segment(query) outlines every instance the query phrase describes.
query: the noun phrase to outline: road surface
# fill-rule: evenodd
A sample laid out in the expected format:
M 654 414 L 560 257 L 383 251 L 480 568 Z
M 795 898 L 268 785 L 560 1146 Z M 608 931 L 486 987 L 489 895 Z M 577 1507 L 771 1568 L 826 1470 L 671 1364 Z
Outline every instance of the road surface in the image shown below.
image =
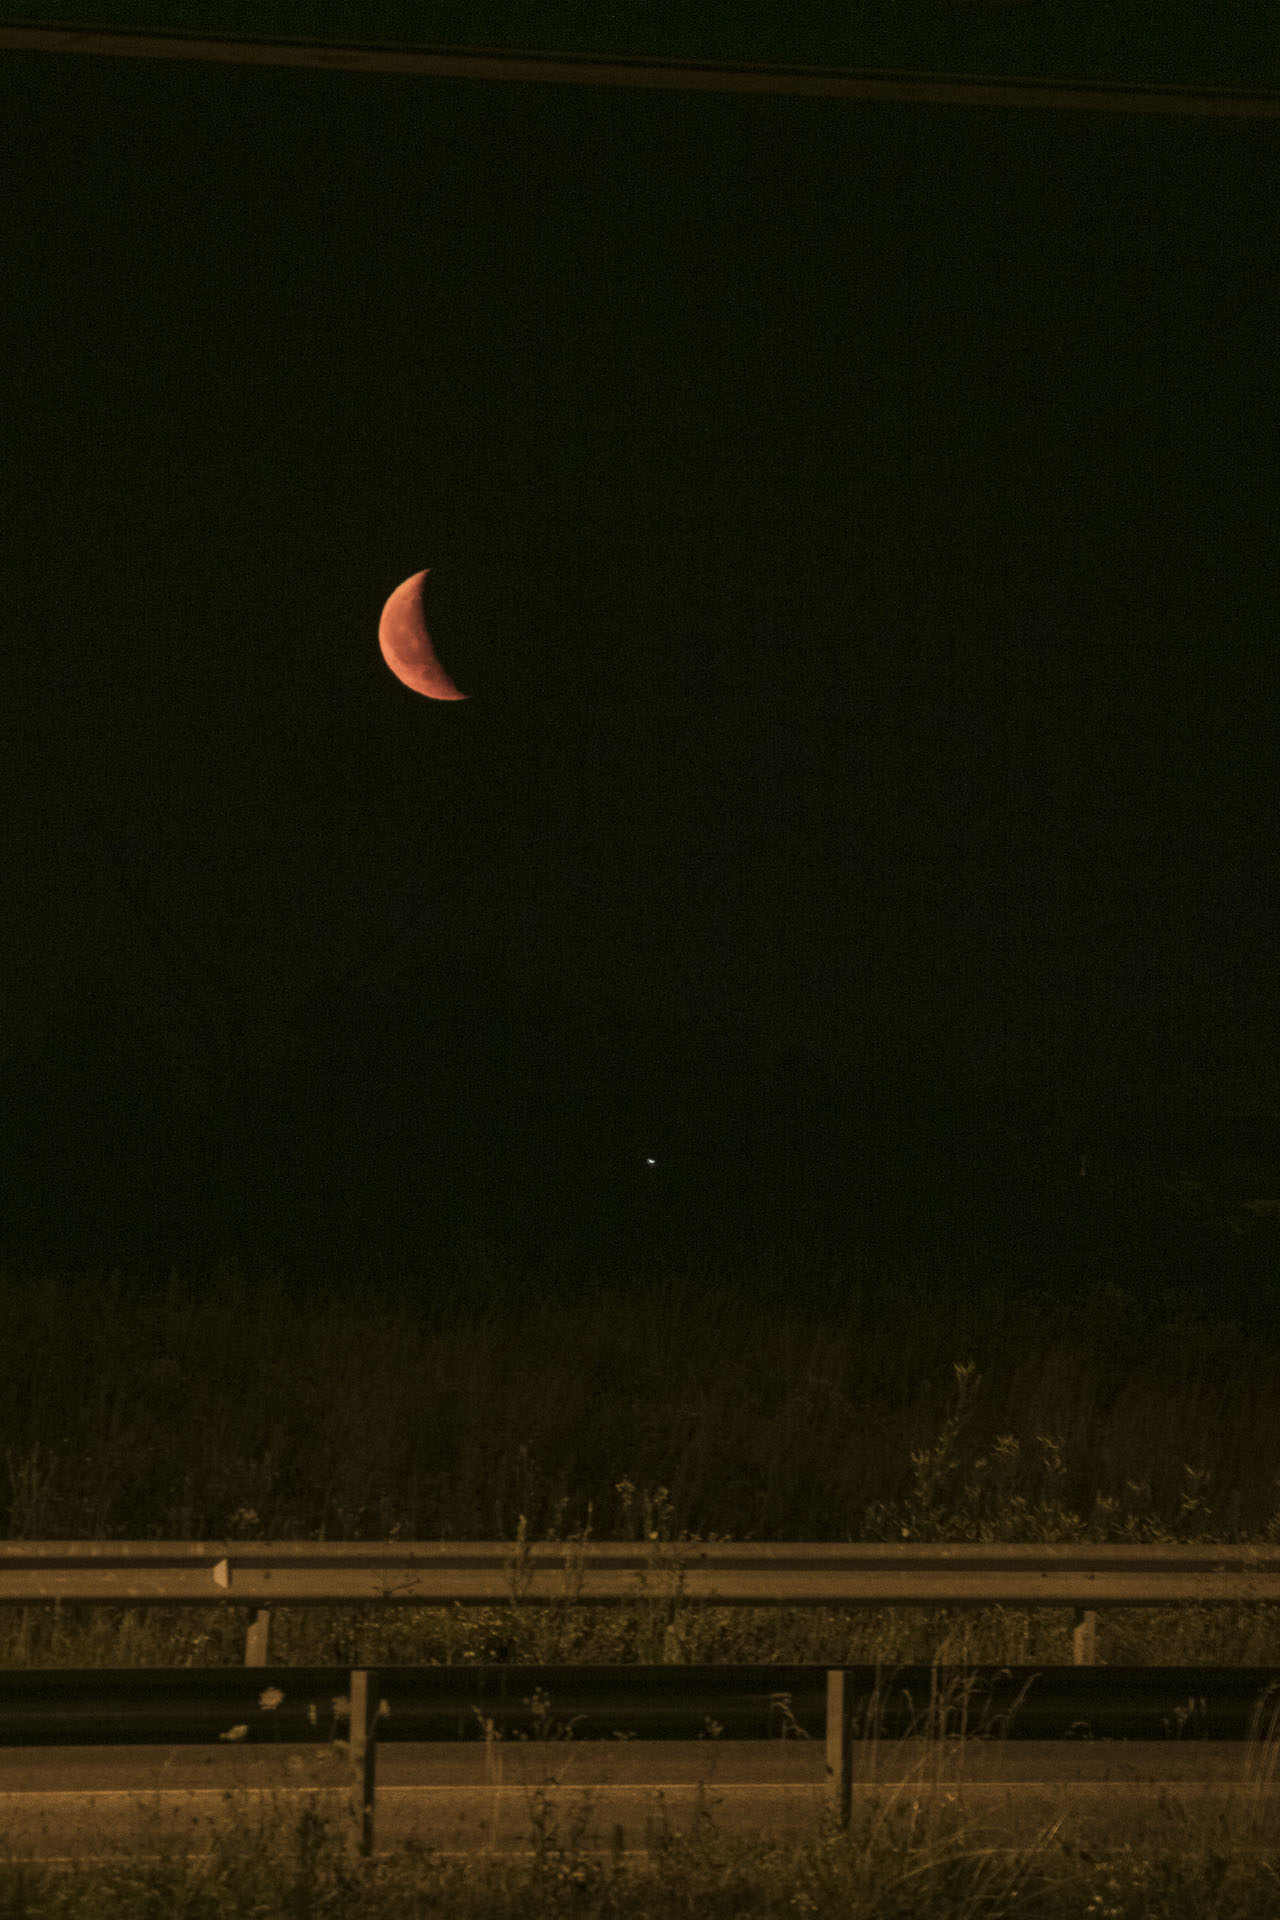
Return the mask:
M 699 1786 L 717 1831 L 737 1837 L 816 1835 L 828 1802 L 823 1745 L 795 1739 L 772 1741 L 607 1742 L 385 1743 L 378 1747 L 374 1851 L 391 1852 L 411 1834 L 446 1857 L 492 1846 L 504 1853 L 527 1851 L 540 1788 L 566 1842 L 582 1818 L 579 1851 L 643 1859 L 648 1820 L 665 1818 L 673 1831 L 688 1831 L 698 1816 Z M 235 1818 L 242 1845 L 259 1819 L 276 1836 L 308 1804 L 351 1834 L 345 1755 L 326 1746 L 33 1748 L 0 1753 L 0 1858 L 51 1862 L 209 1851 L 212 1823 Z M 970 1742 L 930 1756 L 917 1741 L 881 1746 L 877 1773 L 870 1743 L 856 1743 L 854 1820 L 896 1784 L 907 1815 L 914 1801 L 923 1814 L 950 1794 L 986 1845 L 1019 1845 L 1065 1815 L 1065 1830 L 1081 1841 L 1133 1839 L 1165 1800 L 1183 1833 L 1188 1818 L 1253 1815 L 1259 1824 L 1246 1837 L 1260 1847 L 1280 1845 L 1280 1787 L 1257 1748 L 1225 1742 L 1098 1743 Z

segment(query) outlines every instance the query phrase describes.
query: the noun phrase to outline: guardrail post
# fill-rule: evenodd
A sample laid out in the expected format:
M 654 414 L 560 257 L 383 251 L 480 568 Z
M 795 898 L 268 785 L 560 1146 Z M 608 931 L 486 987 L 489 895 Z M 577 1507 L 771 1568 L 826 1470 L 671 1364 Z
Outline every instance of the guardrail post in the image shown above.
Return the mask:
M 245 1659 L 245 1666 L 265 1666 L 269 1664 L 269 1637 L 271 1613 L 269 1608 L 259 1608 L 247 1629 Z
M 827 1673 L 826 1733 L 826 1770 L 833 1813 L 841 1828 L 848 1828 L 851 1813 L 852 1753 L 850 1738 L 850 1695 L 845 1670 L 831 1668 Z
M 1096 1633 L 1098 1616 L 1096 1611 L 1078 1608 L 1074 1612 L 1073 1643 L 1073 1664 L 1096 1664 Z
M 353 1670 L 350 1675 L 349 1704 L 349 1754 L 351 1774 L 351 1802 L 359 1855 L 367 1858 L 373 1851 L 376 1772 L 377 1673 L 369 1670 Z

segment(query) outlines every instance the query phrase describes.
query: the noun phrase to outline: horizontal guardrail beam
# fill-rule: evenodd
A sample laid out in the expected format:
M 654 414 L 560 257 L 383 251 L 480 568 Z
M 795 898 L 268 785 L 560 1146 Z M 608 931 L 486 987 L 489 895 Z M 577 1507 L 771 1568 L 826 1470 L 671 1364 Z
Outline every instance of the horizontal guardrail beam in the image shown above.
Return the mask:
M 711 1720 L 724 1740 L 823 1739 L 829 1663 L 551 1663 L 526 1661 L 381 1666 L 379 1742 L 466 1744 L 485 1737 L 553 1739 L 555 1727 L 570 1729 L 574 1741 L 680 1741 L 705 1737 Z M 858 1738 L 908 1739 L 967 1728 L 969 1736 L 1040 1742 L 1276 1739 L 1280 1734 L 1280 1666 L 1131 1666 L 1082 1668 L 1058 1663 L 879 1663 L 843 1666 Z M 281 1666 L 263 1671 L 223 1665 L 197 1668 L 28 1668 L 0 1671 L 0 1747 L 98 1745 L 179 1747 L 223 1742 L 232 1729 L 237 1746 L 326 1743 L 346 1713 L 347 1666 Z
M 1280 1546 L 1081 1546 L 904 1542 L 588 1542 L 494 1542 L 483 1540 L 388 1542 L 289 1540 L 5 1540 L 0 1543 L 0 1606 L 82 1598 L 112 1605 L 205 1605 L 214 1599 L 308 1607 L 381 1600 L 392 1605 L 492 1605 L 497 1601 L 587 1601 L 624 1606 L 645 1595 L 655 1580 L 676 1585 L 682 1598 L 740 1607 L 837 1607 L 845 1605 L 1073 1607 L 1084 1603 L 1134 1607 L 1280 1600 Z
M 1254 1604 L 1280 1601 L 1280 1545 L 955 1543 L 758 1543 L 248 1542 L 0 1541 L 0 1604 L 93 1603 L 118 1606 L 239 1604 L 256 1609 L 247 1663 L 265 1665 L 267 1621 L 272 1606 L 582 1604 L 619 1606 L 672 1599 L 719 1606 L 889 1607 L 1070 1607 L 1076 1615 L 1075 1662 L 1091 1662 L 1097 1611 L 1103 1607 Z
M 1280 95 L 1275 90 L 1034 75 L 1000 75 L 732 61 L 656 55 L 597 54 L 558 50 L 400 44 L 238 35 L 193 29 L 19 22 L 0 24 L 0 49 L 132 58 L 194 60 L 508 82 L 522 82 L 987 107 L 1002 106 L 1202 116 L 1273 117 L 1280 115 Z
M 252 1605 L 565 1603 L 632 1604 L 661 1585 L 662 1594 L 707 1604 L 755 1606 L 1156 1606 L 1280 1601 L 1280 1546 L 1091 1546 L 774 1543 L 672 1543 L 648 1549 L 624 1543 L 511 1545 L 503 1543 L 0 1542 L 0 1604 L 82 1601 L 119 1605 L 206 1605 L 220 1600 Z
M 1089 1672 L 1061 1667 L 757 1667 L 510 1666 L 281 1669 L 270 1686 L 238 1669 L 44 1669 L 0 1673 L 0 1734 L 12 1745 L 210 1744 L 234 1737 L 239 1745 L 326 1744 L 344 1754 L 351 1842 L 363 1856 L 374 1851 L 377 1753 L 381 1740 L 502 1739 L 525 1730 L 545 1739 L 537 1691 L 555 1692 L 555 1706 L 589 1742 L 627 1737 L 704 1738 L 707 1716 L 730 1725 L 732 1738 L 790 1736 L 824 1741 L 828 1801 L 839 1825 L 849 1825 L 855 1759 L 891 1741 L 1019 1740 L 1224 1741 L 1261 1746 L 1266 1770 L 1280 1723 L 1280 1668 L 1128 1668 Z

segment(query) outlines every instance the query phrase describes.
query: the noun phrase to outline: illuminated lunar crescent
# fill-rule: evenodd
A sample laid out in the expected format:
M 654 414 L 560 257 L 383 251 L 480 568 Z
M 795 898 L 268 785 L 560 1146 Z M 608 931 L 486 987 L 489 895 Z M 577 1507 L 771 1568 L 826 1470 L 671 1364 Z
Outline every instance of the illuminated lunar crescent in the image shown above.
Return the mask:
M 460 700 L 467 697 L 459 692 L 437 659 L 424 621 L 422 584 L 429 569 L 424 569 L 402 582 L 386 601 L 379 623 L 379 642 L 382 655 L 393 673 L 407 686 L 431 698 L 441 700 Z

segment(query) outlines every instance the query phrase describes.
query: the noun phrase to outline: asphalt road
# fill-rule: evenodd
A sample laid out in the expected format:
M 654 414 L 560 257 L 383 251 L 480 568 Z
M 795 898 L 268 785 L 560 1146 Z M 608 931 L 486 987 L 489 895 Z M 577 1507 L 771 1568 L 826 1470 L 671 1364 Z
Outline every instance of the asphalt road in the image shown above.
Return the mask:
M 647 1820 L 665 1817 L 672 1831 L 688 1832 L 698 1816 L 699 1794 L 718 1831 L 738 1837 L 816 1835 L 828 1800 L 822 1744 L 794 1740 L 660 1743 L 571 1742 L 390 1744 L 378 1748 L 374 1851 L 390 1852 L 412 1834 L 444 1856 L 491 1848 L 519 1853 L 530 1847 L 539 1788 L 565 1842 L 574 1834 L 581 1851 L 644 1858 Z M 988 1846 L 1019 1845 L 1059 1818 L 1077 1839 L 1137 1839 L 1145 1822 L 1171 1816 L 1182 1834 L 1189 1819 L 1255 1816 L 1259 1824 L 1244 1837 L 1259 1847 L 1280 1845 L 1280 1787 L 1244 1745 L 1229 1742 L 1093 1743 L 972 1742 L 927 1756 L 920 1741 L 881 1747 L 877 1764 L 869 1743 L 859 1743 L 855 1758 L 854 1821 L 897 1782 L 905 1819 L 922 1819 L 949 1794 Z M 0 1756 L 0 1857 L 50 1862 L 209 1851 L 212 1824 L 231 1819 L 242 1846 L 260 1822 L 272 1834 L 309 1804 L 351 1833 L 344 1756 L 324 1746 L 12 1749 Z

